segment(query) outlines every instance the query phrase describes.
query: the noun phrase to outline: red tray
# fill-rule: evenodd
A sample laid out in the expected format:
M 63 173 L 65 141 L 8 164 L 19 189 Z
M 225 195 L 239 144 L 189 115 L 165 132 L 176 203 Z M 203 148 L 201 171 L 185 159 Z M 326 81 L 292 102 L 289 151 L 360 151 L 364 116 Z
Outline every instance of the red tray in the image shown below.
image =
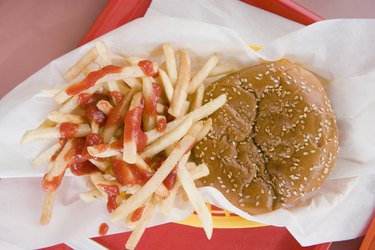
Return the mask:
M 331 243 L 326 243 L 308 247 L 302 247 L 285 228 L 269 226 L 252 228 L 232 229 L 214 229 L 213 238 L 209 241 L 207 240 L 202 229 L 171 223 L 156 227 L 147 229 L 140 242 L 137 249 L 154 249 L 156 245 L 158 249 L 219 249 L 223 250 L 228 249 L 262 249 L 277 250 L 281 249 L 292 250 L 306 249 L 311 250 L 324 250 L 328 249 Z M 144 15 L 152 0 L 110 0 L 94 24 L 82 40 L 80 44 L 84 44 L 118 27 Z M 322 20 L 322 18 L 292 1 L 282 0 L 242 0 L 244 2 L 306 25 Z M 121 233 L 92 239 L 110 249 L 123 249 L 126 241 L 131 233 Z M 72 249 L 65 245 L 61 244 L 47 248 L 57 250 L 68 249 Z

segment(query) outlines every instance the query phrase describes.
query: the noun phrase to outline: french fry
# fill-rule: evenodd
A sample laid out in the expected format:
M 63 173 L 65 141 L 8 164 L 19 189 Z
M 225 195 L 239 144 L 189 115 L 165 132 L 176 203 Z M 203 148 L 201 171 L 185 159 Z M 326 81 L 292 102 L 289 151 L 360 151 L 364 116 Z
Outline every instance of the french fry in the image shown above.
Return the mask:
M 130 105 L 129 110 L 132 110 L 142 105 L 142 102 L 143 96 L 141 92 L 138 92 L 138 93 L 134 95 L 132 101 Z
M 142 69 L 138 66 L 126 66 L 125 68 L 124 66 L 121 73 L 117 73 L 109 74 L 100 79 L 99 79 L 97 83 L 104 82 L 120 80 L 130 78 L 135 78 L 144 77 L 146 76 Z M 158 70 L 158 65 L 157 63 L 153 63 L 153 68 L 154 72 L 157 72 Z
M 113 181 L 109 181 L 105 179 L 101 173 L 92 173 L 94 174 L 90 174 L 90 179 L 92 183 L 103 196 L 107 198 L 108 196 L 108 194 L 99 186 L 103 184 L 106 185 L 115 185 L 119 186 L 119 184 Z
M 61 103 L 66 102 L 60 107 L 59 111 L 65 113 L 69 113 L 73 111 L 74 109 L 78 107 L 79 103 L 78 104 L 79 96 L 79 95 L 70 96 L 65 93 L 65 90 L 63 90 L 55 96 L 55 100 L 59 103 Z M 98 91 L 103 85 L 102 82 L 101 84 L 97 84 L 84 91 L 81 92 L 81 94 L 92 94 Z M 61 93 L 62 97 L 58 97 Z
M 188 118 L 181 123 L 181 124 L 171 131 L 160 138 L 152 144 L 148 145 L 144 151 L 140 156 L 144 159 L 151 158 L 171 145 L 177 142 L 185 135 L 192 125 L 192 120 Z
M 178 144 L 175 149 L 163 163 L 160 167 L 144 186 L 138 191 L 117 208 L 116 210 L 112 212 L 110 218 L 112 222 L 116 222 L 127 217 L 131 213 L 136 209 L 142 205 L 155 191 L 161 184 L 184 154 L 191 149 L 195 142 L 195 138 L 187 135 Z
M 98 52 L 99 57 L 98 55 L 99 62 L 102 67 L 113 64 L 112 63 L 112 61 L 110 58 L 108 54 L 108 50 L 105 44 L 101 41 L 97 41 L 96 43 L 96 47 Z M 119 85 L 119 80 L 115 81 L 111 81 L 107 82 L 107 85 L 110 92 L 114 92 L 115 91 L 119 92 L 121 91 Z M 115 104 L 116 102 L 115 98 L 112 98 L 114 102 Z
M 202 224 L 202 226 L 206 233 L 207 238 L 210 239 L 212 235 L 213 225 L 211 214 L 206 205 L 195 185 L 194 181 L 192 177 L 189 173 L 184 166 L 179 165 L 177 169 L 177 175 L 180 181 L 182 186 L 197 214 Z
M 171 210 L 172 210 L 173 206 L 174 205 L 177 193 L 180 186 L 180 181 L 179 183 L 178 177 L 175 184 L 175 185 L 170 192 L 168 197 L 160 202 L 160 206 L 161 210 L 164 214 L 169 215 Z M 178 165 L 182 165 L 184 166 L 187 162 L 190 155 L 189 153 L 183 156 L 179 162 Z
M 146 207 L 145 210 L 142 215 L 141 219 L 137 225 L 136 226 L 134 230 L 131 234 L 125 246 L 126 248 L 131 250 L 135 249 L 147 226 L 151 220 L 156 206 L 156 205 L 152 198 L 150 202 Z
M 74 96 L 70 98 L 57 110 L 60 112 L 65 113 L 69 113 L 71 112 L 78 107 L 78 96 Z
M 197 167 L 196 163 L 194 162 L 187 162 L 185 165 L 186 169 L 190 172 L 192 169 Z
M 51 121 L 48 119 L 44 120 L 37 128 L 39 129 L 40 128 L 48 128 L 55 127 L 57 124 L 56 123 Z
M 136 141 L 132 137 L 131 140 L 125 140 L 125 138 L 124 137 L 123 146 L 123 155 L 122 159 L 126 162 L 132 164 L 136 163 L 137 153 L 137 146 Z M 130 106 L 129 111 L 133 110 L 138 107 L 142 106 L 142 100 L 143 98 L 142 93 L 138 93 L 134 96 Z M 125 125 L 124 130 L 125 132 L 126 126 L 126 125 Z
M 116 177 L 111 174 L 107 173 L 108 174 L 104 174 L 102 175 L 105 180 L 110 181 L 115 181 L 116 179 Z
M 163 70 L 159 68 L 159 73 L 163 87 L 164 91 L 169 103 L 173 102 L 172 101 L 174 90 L 173 85 L 166 72 Z
M 141 170 L 145 171 L 149 173 L 154 173 L 154 172 L 143 159 L 140 155 L 137 154 L 136 159 L 135 166 L 139 168 Z M 169 194 L 169 190 L 163 185 L 165 184 L 161 184 L 157 189 L 155 192 L 155 193 L 158 197 L 163 199 L 167 197 Z
M 97 50 L 99 62 L 101 66 L 106 66 L 112 64 L 112 62 L 109 56 L 108 55 L 108 50 L 105 44 L 101 41 L 97 41 L 95 44 L 95 46 Z
M 57 143 L 48 148 L 36 157 L 32 162 L 33 167 L 36 168 L 40 168 L 40 167 L 48 165 L 48 162 L 49 164 L 51 158 L 61 147 L 60 143 Z
M 128 216 L 125 220 L 125 225 L 130 229 L 133 231 L 140 222 L 141 224 L 142 216 L 143 216 L 145 211 L 149 205 L 151 198 L 147 200 L 144 205 L 136 210 Z M 139 214 L 137 215 L 141 217 L 139 219 L 134 221 L 133 219 L 137 219 L 133 217 L 135 213 L 139 213 L 138 209 L 142 209 L 140 216 Z
M 79 196 L 82 201 L 87 202 L 92 202 L 101 199 L 103 196 L 103 194 L 96 188 L 89 191 L 80 193 Z
M 99 145 L 95 145 L 87 147 L 87 150 L 90 155 L 94 157 L 101 158 L 103 158 L 115 156 L 120 154 L 121 153 L 120 149 L 113 147 L 110 146 L 110 144 L 97 144 Z
M 57 103 L 62 104 L 70 99 L 73 96 L 68 95 L 65 90 L 64 88 L 63 90 L 59 91 L 54 97 L 54 99 Z
M 41 92 L 44 94 L 50 95 L 54 96 L 62 90 L 61 88 L 50 88 L 46 89 L 42 89 Z
M 199 141 L 203 139 L 205 137 L 206 137 L 209 132 L 212 128 L 212 119 L 210 118 L 208 119 L 204 122 L 204 123 L 203 127 L 199 133 L 198 133 L 196 137 L 197 141 Z
M 124 79 L 122 80 L 120 80 L 116 82 L 119 90 L 119 93 L 123 96 L 127 94 L 133 87 L 129 87 L 125 82 Z M 140 89 L 140 84 L 139 87 L 136 87 Z
M 190 108 L 190 111 L 193 111 L 202 106 L 204 97 L 204 93 L 205 89 L 203 84 L 200 84 L 197 89 L 193 94 L 193 97 Z
M 136 156 L 136 160 L 135 165 L 140 169 L 145 171 L 149 173 L 153 173 L 154 172 L 148 165 L 144 160 L 138 153 Z
M 140 81 L 136 78 L 125 78 L 123 79 L 126 84 L 131 88 L 141 88 L 141 84 L 142 85 Z
M 99 101 L 98 101 L 97 105 L 96 105 L 98 109 L 104 113 L 104 114 L 108 116 L 108 115 L 113 108 L 112 104 L 109 102 L 105 100 L 101 100 Z
M 55 160 L 54 162 L 53 160 L 52 166 L 49 170 L 44 178 L 48 179 L 46 180 L 51 180 L 55 177 L 57 176 L 61 176 L 65 171 L 67 165 L 70 159 L 64 156 L 71 150 L 72 146 L 72 141 L 70 138 L 65 144 L 64 146 L 57 156 Z
M 199 164 L 199 165 L 194 168 L 193 168 L 189 171 L 191 176 L 194 179 L 192 180 L 196 180 L 206 176 L 209 174 L 209 170 L 207 166 L 208 165 L 203 164 Z M 187 168 L 187 165 L 184 166 Z
M 204 125 L 204 122 L 203 121 L 199 121 L 195 123 L 191 126 L 191 127 L 187 133 L 188 134 L 196 138 L 202 129 Z
M 155 195 L 161 199 L 164 199 L 169 196 L 169 190 L 162 184 L 156 189 L 155 194 Z M 141 187 L 141 185 L 135 184 L 131 186 L 122 186 L 120 187 L 120 191 L 122 191 L 128 194 L 133 194 L 137 192 Z
M 190 103 L 189 101 L 185 101 L 183 104 L 180 115 L 178 116 L 181 117 L 182 117 L 186 115 L 189 111 L 190 107 Z
M 41 215 L 40 220 L 40 224 L 43 225 L 49 224 L 50 220 L 52 216 L 52 212 L 53 210 L 56 193 L 54 192 L 45 192 L 44 200 Z
M 180 117 L 185 100 L 186 101 L 189 82 L 190 80 L 191 68 L 191 64 L 190 59 L 188 53 L 184 50 L 180 50 L 179 53 L 180 57 L 180 61 L 179 72 L 176 82 L 175 89 L 170 107 L 168 111 L 172 116 L 176 117 Z
M 101 87 L 104 83 L 108 82 L 121 80 L 127 78 L 135 78 L 142 77 L 146 76 L 142 69 L 138 66 L 130 66 L 126 67 L 123 67 L 121 72 L 119 73 L 111 73 L 104 76 L 96 81 L 94 85 L 89 88 L 92 88 L 98 85 L 97 88 Z M 63 103 L 69 99 L 71 96 L 65 91 L 73 85 L 78 84 L 75 82 L 70 85 L 65 89 L 61 91 L 55 96 L 55 100 L 59 103 Z M 153 63 L 153 68 L 154 72 L 157 72 L 158 68 L 158 64 L 157 63 Z M 84 89 L 79 93 L 85 93 L 89 90 L 88 89 Z
M 159 125 L 159 123 L 164 123 L 164 121 L 166 125 L 166 117 L 163 115 L 157 115 L 156 119 L 157 121 L 158 127 Z
M 118 104 L 112 109 L 107 118 L 107 120 L 102 133 L 102 136 L 105 143 L 109 142 L 117 130 L 121 125 L 123 121 L 123 118 L 125 114 L 129 107 L 129 106 L 134 94 L 138 91 L 137 89 L 133 88 L 130 92 L 126 94 Z
M 60 123 L 69 122 L 79 124 L 85 123 L 86 121 L 82 116 L 65 113 L 58 111 L 53 111 L 48 114 L 47 118 L 52 121 L 56 123 Z
M 100 144 L 96 145 L 87 147 L 87 150 L 90 155 L 94 157 L 103 158 L 115 156 L 121 154 L 121 148 L 113 147 L 111 147 L 111 144 Z M 140 169 L 150 173 L 154 172 L 143 159 L 140 155 L 136 154 L 136 160 L 134 164 Z M 104 167 L 107 168 L 109 163 L 106 163 L 106 161 L 97 161 L 93 160 L 89 160 L 100 169 L 103 171 L 105 170 Z
M 120 187 L 120 191 L 124 192 L 128 194 L 133 194 L 137 192 L 141 187 L 141 185 L 137 184 L 135 184 L 131 186 L 122 186 Z
M 167 111 L 167 110 L 166 106 L 160 103 L 158 103 L 157 106 L 157 113 L 160 115 L 164 115 Z
M 186 169 L 188 169 L 189 172 L 194 181 L 208 175 L 209 174 L 209 170 L 207 166 L 205 164 L 201 164 L 197 166 L 194 162 L 186 162 L 188 158 L 186 154 L 185 156 L 186 160 L 181 159 L 179 163 L 180 166 L 180 164 L 185 165 Z M 178 178 L 178 176 L 175 185 L 172 190 L 170 190 L 169 196 L 165 199 L 161 200 L 159 204 L 161 210 L 165 215 L 169 215 L 172 209 L 179 189 L 181 184 Z
M 100 161 L 93 159 L 89 159 L 89 161 L 93 164 L 99 169 L 104 172 L 107 169 L 111 166 L 110 161 L 109 163 L 108 159 L 104 160 L 105 161 Z
M 60 137 L 60 131 L 59 126 L 55 126 L 57 127 L 47 128 L 40 128 L 32 130 L 26 131 L 21 140 L 22 145 L 23 144 L 30 143 L 38 140 L 47 139 L 59 139 Z M 90 133 L 91 129 L 89 125 L 87 124 L 79 124 L 73 136 L 76 137 L 83 137 Z
M 125 58 L 125 60 L 129 65 L 134 66 L 138 65 L 139 62 L 146 59 L 143 58 L 134 56 L 129 56 Z
M 84 75 L 87 76 L 92 72 L 100 69 L 100 65 L 99 65 L 95 63 L 92 63 L 88 65 L 83 71 Z
M 210 115 L 216 111 L 222 106 L 226 103 L 227 98 L 226 94 L 223 94 L 218 97 L 212 100 L 199 108 L 188 114 L 186 115 L 190 115 L 190 116 L 194 122 L 198 121 Z
M 169 78 L 173 86 L 175 86 L 177 79 L 177 70 L 175 53 L 173 48 L 171 44 L 169 43 L 164 43 L 162 47 L 166 62 L 167 71 L 169 76 Z
M 75 64 L 65 73 L 64 77 L 67 81 L 71 81 L 77 77 L 88 65 L 95 61 L 98 55 L 96 47 L 95 47 L 91 49 Z
M 225 94 L 223 94 L 218 97 L 214 99 L 197 109 L 192 112 L 189 113 L 182 118 L 177 119 L 171 122 L 167 123 L 166 129 L 162 131 L 161 132 L 156 129 L 155 129 L 145 132 L 147 136 L 148 140 L 147 139 L 147 144 L 151 144 L 152 143 L 179 125 L 182 121 L 188 117 L 192 118 L 193 123 L 198 121 L 205 117 L 209 116 L 217 110 L 226 103 L 227 98 Z
M 143 86 L 143 96 L 145 100 L 145 110 L 149 110 L 153 108 L 148 106 L 153 104 L 151 100 L 155 97 L 154 96 L 153 83 L 149 77 L 144 77 L 142 78 Z M 143 124 L 142 122 L 143 127 L 143 131 L 147 131 L 152 129 L 156 127 L 156 115 L 150 114 L 147 112 L 143 112 Z
M 232 73 L 238 70 L 237 68 L 232 65 L 228 64 L 220 64 L 222 65 L 218 65 L 209 73 L 209 77 L 213 77 L 221 75 L 226 74 Z
M 165 186 L 166 185 L 162 184 L 156 189 L 155 194 L 156 196 L 162 199 L 164 199 L 168 197 L 170 192 L 169 191 Z
M 176 198 L 180 185 L 180 184 L 178 177 L 172 190 L 169 191 L 169 196 L 164 199 L 163 199 L 159 202 L 159 206 L 160 210 L 164 215 L 168 215 L 170 214 L 175 203 Z
M 191 81 L 188 89 L 188 93 L 191 94 L 195 92 L 199 85 L 203 83 L 203 81 L 207 78 L 209 74 L 215 66 L 216 66 L 220 59 L 220 55 L 218 53 L 214 53 L 207 61 L 198 73 L 193 77 Z
M 67 157 L 68 153 L 72 148 L 72 141 L 70 138 L 65 144 L 61 151 L 59 153 L 56 158 L 52 163 L 52 165 L 49 169 L 48 171 L 43 178 L 42 184 L 44 192 L 55 192 L 58 187 L 59 186 L 64 175 L 69 162 L 71 161 L 72 157 L 72 156 Z
M 165 153 L 167 156 L 170 155 L 170 154 L 174 149 L 177 144 L 178 143 L 175 143 L 171 145 L 165 149 Z

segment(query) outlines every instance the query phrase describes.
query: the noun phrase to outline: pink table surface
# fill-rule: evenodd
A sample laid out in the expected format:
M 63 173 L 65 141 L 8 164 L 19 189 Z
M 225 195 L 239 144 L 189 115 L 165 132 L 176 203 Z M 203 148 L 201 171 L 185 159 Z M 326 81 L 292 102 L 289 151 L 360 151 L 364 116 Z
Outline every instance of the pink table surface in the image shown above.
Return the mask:
M 4 95 L 19 83 L 54 59 L 77 47 L 81 39 L 96 19 L 107 2 L 106 0 L 48 0 L 30 0 L 24 1 L 0 0 L 0 77 L 0 98 Z
M 54 59 L 77 47 L 80 41 L 91 26 L 107 2 L 106 0 L 48 0 L 30 0 L 26 1 L 0 0 L 0 98 L 29 76 L 40 69 L 49 62 Z M 330 249 L 358 249 L 362 239 L 361 237 L 354 240 L 333 243 Z M 323 17 L 329 17 L 329 12 L 320 6 L 319 8 L 325 10 Z M 331 12 L 337 14 L 330 4 Z M 345 0 L 344 2 L 349 2 L 352 0 Z M 373 0 L 367 2 L 371 4 Z

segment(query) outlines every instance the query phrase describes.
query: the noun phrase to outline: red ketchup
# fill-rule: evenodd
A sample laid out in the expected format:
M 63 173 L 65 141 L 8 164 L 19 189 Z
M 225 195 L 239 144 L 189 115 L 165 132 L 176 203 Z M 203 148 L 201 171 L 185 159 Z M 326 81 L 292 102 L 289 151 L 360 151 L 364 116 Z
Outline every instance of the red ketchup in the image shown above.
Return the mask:
M 167 126 L 167 123 L 166 118 L 161 118 L 157 120 L 157 131 L 161 132 L 165 130 Z
M 107 120 L 107 116 L 101 111 L 97 108 L 97 103 L 101 100 L 105 100 L 109 101 L 107 95 L 96 93 L 95 93 L 91 95 L 86 93 L 82 93 L 78 95 L 78 103 L 85 109 L 88 120 L 95 122 L 99 124 L 99 126 L 103 126 Z
M 160 99 L 161 92 L 161 88 L 159 84 L 157 83 L 153 83 L 152 88 L 152 94 L 150 98 L 146 98 L 144 112 L 150 116 L 156 116 L 157 114 L 157 105 Z
M 88 174 L 100 171 L 97 167 L 88 160 L 92 158 L 87 151 L 87 147 L 98 144 L 103 142 L 102 138 L 96 134 L 90 133 L 84 138 L 72 138 L 72 144 L 71 149 L 64 155 L 64 159 L 67 163 L 66 167 L 62 173 L 58 176 L 55 176 L 50 179 L 47 179 L 47 173 L 44 177 L 42 183 L 43 190 L 47 192 L 52 192 L 56 190 L 60 184 L 63 177 L 65 173 L 66 168 L 70 168 L 71 172 L 75 175 L 83 175 Z M 68 132 L 70 133 L 65 133 L 65 139 L 70 137 L 74 133 Z M 57 156 L 57 154 L 53 156 L 53 161 Z M 68 125 L 63 128 L 69 128 Z
M 141 128 L 142 124 L 143 104 L 139 105 L 141 106 L 138 106 L 133 109 L 128 111 L 125 116 L 124 121 L 124 143 L 134 140 L 137 146 L 137 152 L 141 152 L 145 149 L 147 141 L 147 135 L 143 132 Z
M 66 93 L 69 95 L 75 95 L 93 86 L 97 81 L 105 76 L 105 75 L 113 73 L 120 73 L 122 70 L 122 68 L 117 66 L 112 65 L 108 65 L 96 71 L 91 72 L 86 78 L 81 81 L 75 83 L 70 86 L 66 89 Z
M 115 99 L 113 100 L 117 101 L 115 102 L 118 103 L 122 100 L 123 97 L 119 91 L 112 91 L 108 93 L 110 94 L 109 95 Z
M 100 188 L 105 192 L 106 192 L 108 196 L 107 207 L 109 213 L 113 212 L 118 206 L 116 199 L 120 192 L 120 191 L 117 185 L 110 185 L 102 184 L 98 184 L 99 188 Z
M 120 125 L 123 119 L 123 117 L 125 114 L 129 100 L 129 95 L 125 96 L 127 97 L 122 98 L 122 100 L 109 112 L 107 120 L 105 125 L 105 129 L 107 129 L 111 127 L 116 127 Z
M 124 186 L 131 186 L 135 184 L 137 184 L 144 185 L 151 177 L 153 175 L 145 171 L 141 170 L 133 164 L 129 164 L 122 160 L 113 157 L 112 160 L 112 168 L 115 176 L 119 183 Z
M 177 168 L 176 170 L 177 165 L 176 165 L 164 180 L 163 183 L 168 190 L 172 190 L 175 185 L 176 181 L 177 173 Z
M 153 63 L 149 60 L 143 60 L 138 62 L 138 65 L 146 76 L 154 76 L 157 72 L 154 71 L 153 67 Z
M 168 190 L 172 190 L 175 185 L 177 177 L 177 168 L 178 162 L 168 175 L 163 181 L 163 183 Z M 151 166 L 155 169 L 159 169 L 165 160 L 166 159 L 162 157 L 158 159 L 157 159 L 155 163 Z
M 137 222 L 141 217 L 143 213 L 145 207 L 143 206 L 144 207 L 140 207 L 135 210 L 131 216 L 130 221 L 133 222 Z
M 104 223 L 102 223 L 99 228 L 99 235 L 104 236 L 107 234 L 109 228 L 108 224 Z
M 118 141 L 114 141 L 109 144 L 109 147 L 116 150 L 122 151 L 123 149 L 123 144 L 121 140 L 116 140 Z
M 51 180 L 47 180 L 47 174 L 45 174 L 42 181 L 42 185 L 43 191 L 48 192 L 53 192 L 57 189 L 60 184 L 63 177 L 65 173 L 65 169 L 64 171 L 61 175 L 53 177 Z
M 102 143 L 95 145 L 95 149 L 101 153 L 102 153 L 108 149 L 109 148 L 120 151 L 124 150 L 123 149 L 123 144 L 121 140 L 118 140 L 114 141 L 109 144 L 104 144 Z
M 73 138 L 74 135 L 78 128 L 78 125 L 73 123 L 67 122 L 60 124 L 60 143 L 61 145 L 65 145 L 66 141 L 72 138 Z
M 100 170 L 93 164 L 88 160 L 94 158 L 88 153 L 87 148 L 89 146 L 100 145 L 103 143 L 103 139 L 97 134 L 91 133 L 84 138 L 74 138 L 72 142 L 72 149 L 68 151 L 64 157 L 67 162 L 68 160 L 68 166 L 73 174 L 78 176 L 83 175 L 94 173 Z

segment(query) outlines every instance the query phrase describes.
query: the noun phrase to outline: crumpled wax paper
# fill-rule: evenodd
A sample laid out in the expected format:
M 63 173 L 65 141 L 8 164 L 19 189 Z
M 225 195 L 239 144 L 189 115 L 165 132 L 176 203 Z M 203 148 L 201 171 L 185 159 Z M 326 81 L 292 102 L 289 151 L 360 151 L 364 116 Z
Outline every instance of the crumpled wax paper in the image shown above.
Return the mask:
M 187 48 L 192 58 L 206 58 L 213 52 L 221 52 L 223 62 L 230 62 L 240 68 L 255 64 L 260 60 L 275 60 L 283 58 L 302 64 L 310 70 L 328 79 L 329 83 L 326 87 L 336 115 L 340 132 L 341 151 L 335 168 L 330 179 L 325 182 L 321 188 L 295 203 L 292 208 L 279 210 L 261 215 L 251 216 L 232 206 L 217 190 L 208 187 L 199 189 L 206 199 L 214 204 L 238 214 L 244 218 L 266 224 L 286 227 L 303 246 L 329 241 L 347 239 L 359 236 L 363 231 L 375 205 L 375 197 L 371 191 L 375 181 L 374 150 L 375 133 L 371 129 L 375 116 L 371 111 L 375 106 L 375 100 L 372 93 L 375 93 L 375 58 L 372 53 L 375 48 L 375 20 L 337 20 L 320 22 L 275 40 L 257 53 L 250 49 L 237 33 L 227 28 L 195 21 L 166 17 L 149 17 L 136 20 L 100 38 L 107 44 L 111 54 L 146 56 L 163 42 L 170 42 L 177 48 Z M 20 145 L 19 141 L 24 131 L 36 127 L 56 105 L 51 97 L 39 93 L 42 88 L 61 86 L 64 82 L 62 77 L 66 70 L 95 44 L 91 42 L 53 61 L 41 70 L 19 85 L 0 101 L 0 148 L 0 178 L 0 196 L 3 201 L 0 205 L 0 211 L 3 216 L 0 222 L 0 240 L 24 247 L 35 248 L 75 239 L 91 237 L 98 234 L 98 228 L 101 223 L 109 221 L 104 201 L 88 204 L 79 200 L 78 193 L 86 190 L 85 177 L 66 177 L 58 191 L 53 217 L 50 225 L 41 227 L 38 223 L 42 200 L 42 194 L 40 181 L 45 169 L 39 170 L 32 169 L 31 160 L 44 148 L 54 142 L 39 142 L 28 145 Z M 187 203 L 180 202 L 171 217 L 155 216 L 152 225 L 159 224 L 184 218 L 190 214 L 191 208 Z M 123 225 L 110 223 L 109 233 L 124 231 Z M 360 179 L 365 180 L 360 188 L 357 184 Z

